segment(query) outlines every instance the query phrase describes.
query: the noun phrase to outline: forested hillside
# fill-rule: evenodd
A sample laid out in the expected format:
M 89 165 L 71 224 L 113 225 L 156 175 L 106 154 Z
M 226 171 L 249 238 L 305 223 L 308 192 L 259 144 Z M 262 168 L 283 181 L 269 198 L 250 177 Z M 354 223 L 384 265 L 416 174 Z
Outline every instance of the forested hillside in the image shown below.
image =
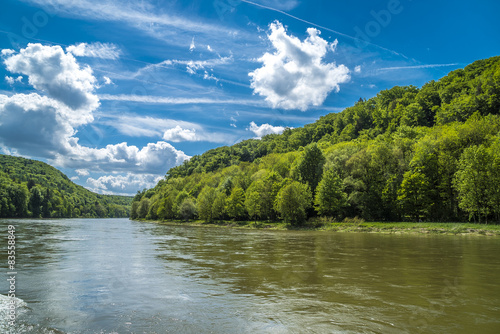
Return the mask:
M 122 196 L 99 195 L 73 183 L 68 177 L 58 170 L 43 162 L 0 154 L 0 218 L 19 218 L 32 217 L 37 218 L 41 217 L 45 218 L 80 217 L 90 218 L 95 217 L 129 217 L 131 198 Z
M 169 171 L 165 180 L 160 181 L 155 188 L 138 193 L 132 205 L 131 217 L 152 219 L 199 218 L 207 221 L 221 219 L 252 219 L 271 220 L 282 219 L 289 223 L 300 223 L 313 216 L 327 216 L 338 220 L 356 216 L 369 220 L 394 221 L 408 220 L 447 221 L 499 221 L 500 211 L 500 57 L 493 57 L 452 72 L 438 81 L 432 81 L 419 88 L 413 86 L 397 87 L 382 91 L 369 100 L 361 99 L 354 105 L 339 113 L 332 113 L 302 128 L 289 129 L 280 135 L 269 135 L 259 140 L 248 140 L 232 146 L 213 149 Z

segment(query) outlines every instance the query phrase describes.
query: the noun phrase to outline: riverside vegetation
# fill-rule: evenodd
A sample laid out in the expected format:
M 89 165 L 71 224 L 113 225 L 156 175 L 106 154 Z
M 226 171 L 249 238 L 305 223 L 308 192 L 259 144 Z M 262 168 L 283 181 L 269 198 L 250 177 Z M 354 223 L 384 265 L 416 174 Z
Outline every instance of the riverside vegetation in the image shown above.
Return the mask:
M 271 222 L 281 221 L 289 226 L 297 226 L 309 221 L 323 220 L 340 222 L 353 217 L 370 221 L 424 221 L 489 223 L 500 221 L 500 56 L 477 61 L 462 69 L 455 70 L 439 80 L 429 82 L 420 88 L 414 86 L 396 87 L 379 92 L 376 96 L 367 100 L 361 99 L 353 106 L 338 113 L 331 113 L 302 128 L 287 129 L 280 135 L 268 135 L 259 140 L 250 139 L 231 146 L 212 149 L 168 171 L 167 176 L 151 189 L 138 192 L 132 203 L 131 218 L 167 221 L 197 219 L 207 222 L 256 220 Z
M 78 217 L 93 218 L 129 217 L 131 197 L 103 195 L 96 194 L 74 183 L 64 174 L 48 164 L 38 161 L 5 155 L 0 155 L 0 218 L 74 218 Z

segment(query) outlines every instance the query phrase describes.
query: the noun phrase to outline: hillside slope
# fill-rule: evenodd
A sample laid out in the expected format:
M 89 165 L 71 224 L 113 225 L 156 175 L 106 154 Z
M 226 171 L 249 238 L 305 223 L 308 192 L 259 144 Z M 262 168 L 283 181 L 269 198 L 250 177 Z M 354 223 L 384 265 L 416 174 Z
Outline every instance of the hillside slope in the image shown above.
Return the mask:
M 155 188 L 136 194 L 131 213 L 132 218 L 167 219 L 197 217 L 205 220 L 224 219 L 254 219 L 271 220 L 281 218 L 290 223 L 299 223 L 310 217 L 319 215 L 339 219 L 358 216 L 368 220 L 422 220 L 445 221 L 500 219 L 500 56 L 474 62 L 463 69 L 456 70 L 437 81 L 432 81 L 419 88 L 414 86 L 396 87 L 379 92 L 376 97 L 359 102 L 339 113 L 328 114 L 316 122 L 297 129 L 288 129 L 283 134 L 266 136 L 260 140 L 248 140 L 232 146 L 213 149 L 168 171 L 166 179 L 159 182 Z
M 51 217 L 83 217 L 87 218 L 98 217 L 128 217 L 130 205 L 132 199 L 128 197 L 103 195 L 96 194 L 74 183 L 64 174 L 48 164 L 38 161 L 5 155 L 0 155 L 0 218 Z

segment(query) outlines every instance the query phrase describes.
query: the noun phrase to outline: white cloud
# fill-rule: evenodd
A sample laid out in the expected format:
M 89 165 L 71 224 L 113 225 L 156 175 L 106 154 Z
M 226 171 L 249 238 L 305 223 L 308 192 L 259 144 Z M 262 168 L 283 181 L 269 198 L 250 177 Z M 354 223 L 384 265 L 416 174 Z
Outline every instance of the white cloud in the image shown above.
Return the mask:
M 25 49 L 21 49 L 19 53 L 15 54 L 10 54 L 4 61 L 8 70 L 13 73 L 21 73 L 27 75 L 29 79 L 29 83 L 36 89 L 44 92 L 51 98 L 63 103 L 73 110 L 79 110 L 72 114 L 79 119 L 84 123 L 89 119 L 91 112 L 99 106 L 99 102 L 98 97 L 92 93 L 97 84 L 97 80 L 93 75 L 90 67 L 80 68 L 72 54 L 66 52 L 59 46 L 45 46 L 38 44 L 29 44 Z
M 16 78 L 9 76 L 5 76 L 5 80 L 9 85 L 13 85 L 16 82 L 20 82 L 18 83 L 22 82 L 23 77 L 21 76 L 19 76 Z
M 144 67 L 140 69 L 135 73 L 134 78 L 144 74 L 145 72 L 156 71 L 163 68 L 166 69 L 172 68 L 174 65 L 178 65 L 185 66 L 186 71 L 190 74 L 195 74 L 199 70 L 212 69 L 217 66 L 226 65 L 233 62 L 233 58 L 232 55 L 228 57 L 221 57 L 219 54 L 219 57 L 210 59 L 202 60 L 186 60 L 168 59 L 156 64 L 151 64 Z
M 306 29 L 309 35 L 302 43 L 297 37 L 289 36 L 281 23 L 275 22 L 270 25 L 271 32 L 268 37 L 275 49 L 275 53 L 265 53 L 259 60 L 264 65 L 250 73 L 252 87 L 256 93 L 262 96 L 275 108 L 307 110 L 311 106 L 320 106 L 332 90 L 339 91 L 339 84 L 347 82 L 350 78 L 348 68 L 342 64 L 338 66 L 334 63 L 323 63 L 323 58 L 329 50 L 329 43 L 323 39 L 319 37 L 320 32 L 313 28 Z
M 108 85 L 113 84 L 112 80 L 108 77 L 107 76 L 103 76 L 104 84 L 104 85 Z
M 75 45 L 67 46 L 66 51 L 71 53 L 76 56 L 81 57 L 90 57 L 104 59 L 109 59 L 114 60 L 119 58 L 122 52 L 116 45 L 107 43 L 94 42 L 96 43 L 80 43 Z
M 275 9 L 288 11 L 291 10 L 295 8 L 299 5 L 299 1 L 295 0 L 254 0 L 254 2 L 262 5 L 272 7 Z
M 240 100 L 228 99 L 222 100 L 210 98 L 188 98 L 178 97 L 180 98 L 158 96 L 140 95 L 130 95 L 122 94 L 114 95 L 106 94 L 102 94 L 98 96 L 100 100 L 116 101 L 121 101 L 136 102 L 154 104 L 168 104 L 172 105 L 193 104 L 226 104 L 243 105 L 264 106 L 260 101 L 246 100 Z
M 68 139 L 75 134 L 73 124 L 81 123 L 89 119 L 84 119 L 77 122 L 72 110 L 58 101 L 33 93 L 31 94 L 16 94 L 12 96 L 0 95 L 0 142 L 6 146 L 17 149 L 20 154 L 33 156 L 50 157 L 56 152 L 60 152 L 64 153 L 68 150 L 67 143 Z
M 124 175 L 106 175 L 95 179 L 91 177 L 86 181 L 89 186 L 89 189 L 96 192 L 106 194 L 113 194 L 130 195 L 135 193 L 139 190 L 146 188 L 151 188 L 155 186 L 159 180 L 160 180 L 164 177 L 152 174 L 138 174 L 128 173 Z
M 109 145 L 99 149 L 82 146 L 78 144 L 78 139 L 74 138 L 70 142 L 70 150 L 64 154 L 56 153 L 52 163 L 58 166 L 70 168 L 83 168 L 97 172 L 119 172 L 146 173 L 160 175 L 164 175 L 168 169 L 177 165 L 190 158 L 184 152 L 177 150 L 169 143 L 162 141 L 155 143 L 149 143 L 141 149 L 134 145 L 129 145 L 125 142 L 118 144 Z
M 191 50 L 191 52 L 195 50 L 196 48 L 195 44 L 195 40 L 193 36 L 189 49 L 190 52 Z
M 202 130 L 201 126 L 195 123 L 164 118 L 159 118 L 147 116 L 125 115 L 109 115 L 101 117 L 100 123 L 113 127 L 123 134 L 132 137 L 156 137 L 161 138 L 166 130 L 178 126 L 191 129 Z
M 286 128 L 282 126 L 273 126 L 269 124 L 266 123 L 259 126 L 254 122 L 253 121 L 250 123 L 250 127 L 246 130 L 249 130 L 253 132 L 257 137 L 257 138 L 261 138 L 266 135 L 271 134 L 281 134 Z
M 217 82 L 220 80 L 212 74 L 209 74 L 206 70 L 204 73 L 203 79 L 208 80 L 213 80 Z
M 188 31 L 206 33 L 223 33 L 227 34 L 229 31 L 224 27 L 203 23 L 195 19 L 188 19 L 173 15 L 165 14 L 158 8 L 147 2 L 107 0 L 96 1 L 88 0 L 30 0 L 33 2 L 58 13 L 68 15 L 72 17 L 85 17 L 93 20 L 110 21 L 118 21 L 123 22 L 151 34 L 155 32 L 154 27 L 159 26 L 159 30 L 169 33 L 173 35 L 172 29 L 165 29 L 167 27 L 184 31 Z
M 4 56 L 9 56 L 15 53 L 15 50 L 9 49 L 2 49 L 1 51 L 1 55 Z
M 361 66 L 359 65 L 355 67 L 354 72 L 356 73 L 360 73 L 361 71 Z
M 122 134 L 133 137 L 145 137 L 162 138 L 169 141 L 175 142 L 191 140 L 192 141 L 202 141 L 218 143 L 232 144 L 236 140 L 235 136 L 224 132 L 208 132 L 200 124 L 179 120 L 151 117 L 137 116 L 132 114 L 130 115 L 101 115 L 99 123 L 115 128 Z
M 89 171 L 86 169 L 76 169 L 75 172 L 80 176 L 87 176 L 89 175 Z
M 36 89 L 44 92 L 46 97 L 37 93 L 8 95 L 0 94 L 0 149 L 26 156 L 46 158 L 56 166 L 74 168 L 79 176 L 89 175 L 91 171 L 105 173 L 124 171 L 135 174 L 149 174 L 161 176 L 170 168 L 181 163 L 190 157 L 163 140 L 148 144 L 140 148 L 125 142 L 100 148 L 87 147 L 79 144 L 79 139 L 75 136 L 79 127 L 94 122 L 93 113 L 99 105 L 99 99 L 93 92 L 97 85 L 97 81 L 93 75 L 90 67 L 81 68 L 71 53 L 65 53 L 60 46 L 43 46 L 39 44 L 30 44 L 25 48 L 17 52 L 2 52 L 5 57 L 4 61 L 9 71 L 27 75 L 29 83 Z
M 207 45 L 207 50 L 210 52 L 214 52 L 214 51 L 210 45 Z
M 165 140 L 174 142 L 191 141 L 197 141 L 198 139 L 196 135 L 196 130 L 194 129 L 184 129 L 179 126 L 174 127 L 176 128 L 169 129 L 164 133 L 163 138 Z
M 459 64 L 457 63 L 451 63 L 449 64 L 426 64 L 422 65 L 406 66 L 386 67 L 377 69 L 376 72 L 383 71 L 399 70 L 418 69 L 432 68 L 445 67 L 456 66 Z
M 74 176 L 69 178 L 71 179 L 69 180 L 75 181 L 79 180 L 79 177 L 78 176 Z

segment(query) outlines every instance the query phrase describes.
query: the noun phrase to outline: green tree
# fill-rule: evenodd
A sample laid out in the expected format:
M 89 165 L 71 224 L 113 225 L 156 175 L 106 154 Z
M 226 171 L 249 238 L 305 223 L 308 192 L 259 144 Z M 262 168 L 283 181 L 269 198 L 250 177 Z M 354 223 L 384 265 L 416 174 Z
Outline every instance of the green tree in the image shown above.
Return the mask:
M 162 199 L 158 208 L 157 214 L 158 218 L 165 220 L 173 219 L 175 217 L 174 204 L 174 200 L 172 196 L 171 195 L 167 195 L 166 197 Z
M 314 193 L 318 184 L 321 179 L 323 172 L 323 167 L 326 160 L 321 150 L 315 142 L 305 147 L 304 154 L 297 167 L 302 182 L 309 185 L 313 193 Z
M 245 205 L 244 207 L 245 199 L 245 193 L 242 188 L 238 187 L 234 187 L 230 195 L 227 200 L 226 206 L 228 215 L 232 218 L 237 219 L 242 219 L 245 215 Z
M 214 202 L 216 198 L 216 190 L 211 187 L 205 186 L 201 191 L 197 199 L 197 211 L 200 219 L 207 221 L 213 221 L 214 215 L 212 208 Z
M 139 206 L 137 212 L 138 218 L 146 218 L 147 214 L 148 214 L 150 205 L 150 201 L 149 198 L 142 198 L 140 202 L 139 201 Z
M 29 196 L 29 192 L 26 186 L 24 185 L 12 184 L 9 188 L 9 193 L 11 204 L 14 209 L 13 213 L 15 218 L 16 217 L 22 218 L 27 216 Z
M 490 190 L 491 192 L 489 196 L 490 202 L 491 207 L 496 216 L 496 221 L 500 223 L 500 135 L 497 135 L 496 141 L 489 149 L 489 153 L 491 156 L 492 163 L 490 169 Z
M 194 218 L 196 215 L 196 205 L 192 199 L 190 198 L 185 198 L 179 207 L 179 213 L 181 217 L 182 218 L 187 221 Z
M 39 218 L 41 214 L 42 208 L 42 204 L 44 199 L 42 193 L 43 190 L 38 186 L 32 186 L 30 190 L 29 209 L 32 213 L 33 218 Z
M 429 183 L 425 175 L 418 171 L 409 171 L 405 173 L 400 189 L 398 191 L 398 200 L 402 206 L 403 212 L 409 215 L 416 221 L 427 214 L 429 202 L 428 193 L 429 195 Z
M 491 157 L 486 148 L 482 145 L 478 146 L 472 146 L 464 150 L 460 160 L 454 184 L 458 192 L 460 208 L 469 213 L 470 217 L 478 217 L 479 223 L 481 222 L 481 216 L 487 218 L 491 211 L 489 200 L 493 192 L 492 186 L 498 188 L 499 184 L 493 184 L 490 178 L 490 170 L 493 162 Z
M 137 201 L 133 201 L 135 202 L 132 202 L 130 213 L 130 217 L 131 219 L 135 219 L 139 218 L 138 214 L 139 204 L 141 202 Z
M 318 186 L 315 199 L 315 207 L 319 214 L 324 215 L 333 216 L 339 213 L 341 208 L 346 204 L 347 198 L 347 194 L 343 190 L 342 181 L 334 169 L 328 169 L 323 175 L 323 177 Z
M 221 191 L 216 192 L 216 194 L 214 202 L 212 206 L 212 210 L 213 218 L 216 219 L 221 219 L 225 216 L 226 212 L 226 203 L 227 197 L 225 191 L 225 190 Z
M 261 215 L 261 198 L 260 194 L 256 189 L 257 187 L 253 184 L 262 183 L 262 181 L 257 181 L 252 183 L 252 184 L 247 190 L 245 194 L 245 207 L 250 217 L 250 218 L 255 219 Z
M 306 210 L 311 206 L 312 198 L 311 192 L 309 186 L 293 180 L 282 188 L 277 195 L 275 204 L 276 210 L 284 221 L 286 224 L 298 225 L 306 221 Z

